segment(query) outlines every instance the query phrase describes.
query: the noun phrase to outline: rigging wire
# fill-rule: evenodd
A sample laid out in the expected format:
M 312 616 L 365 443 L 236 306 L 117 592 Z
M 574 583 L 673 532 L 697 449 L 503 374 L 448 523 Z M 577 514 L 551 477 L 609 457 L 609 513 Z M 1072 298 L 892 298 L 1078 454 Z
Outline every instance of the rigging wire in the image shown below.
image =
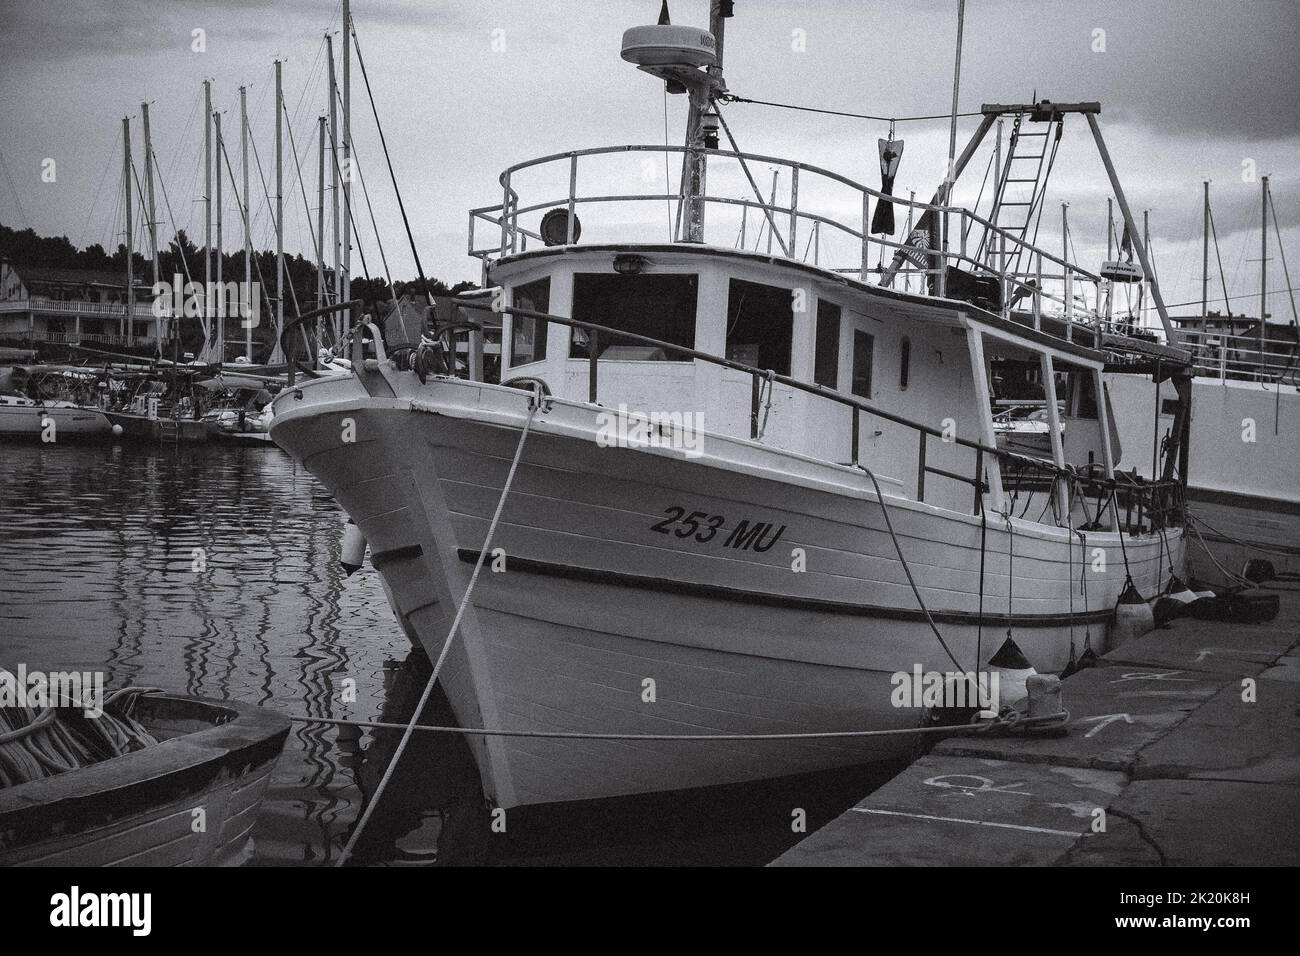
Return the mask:
M 939 120 L 950 120 L 953 114 L 948 112 L 942 114 L 911 116 L 882 116 L 833 110 L 747 98 L 731 94 L 724 94 L 718 98 L 729 102 L 753 104 L 813 113 L 894 123 Z M 955 115 L 960 118 L 983 116 L 981 111 L 960 112 Z
M 434 305 L 431 289 L 420 260 L 391 160 L 384 133 L 375 102 L 354 24 L 350 22 L 344 24 L 344 29 L 350 31 L 353 39 L 353 44 L 379 135 L 380 141 L 393 185 L 399 208 L 416 267 L 417 273 L 429 304 Z
M 111 159 L 104 163 L 104 169 L 97 187 L 96 193 L 77 243 L 78 248 L 84 248 L 84 240 L 87 233 L 96 208 L 101 197 L 103 187 L 106 180 L 108 171 L 111 166 L 115 165 Z M 121 137 L 121 129 L 118 128 L 111 148 L 107 155 L 111 157 L 117 153 L 117 145 Z

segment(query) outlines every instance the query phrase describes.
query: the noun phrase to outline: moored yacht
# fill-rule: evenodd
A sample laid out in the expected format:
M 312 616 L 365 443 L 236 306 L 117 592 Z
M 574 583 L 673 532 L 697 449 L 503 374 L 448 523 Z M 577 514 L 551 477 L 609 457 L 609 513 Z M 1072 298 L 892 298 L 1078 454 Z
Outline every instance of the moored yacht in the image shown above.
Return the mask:
M 1101 375 L 1125 339 L 1105 335 L 1084 290 L 1101 288 L 1097 277 L 995 222 L 943 201 L 903 201 L 817 166 L 717 147 L 726 90 L 721 71 L 722 5 L 716 3 L 709 31 L 662 24 L 628 31 L 623 56 L 691 99 L 686 146 L 611 146 L 522 161 L 499 177 L 501 204 L 471 211 L 471 241 L 503 317 L 500 385 L 430 370 L 419 349 L 391 357 L 374 325 L 354 332 L 352 372 L 299 383 L 276 397 L 271 436 L 323 482 L 361 529 L 404 631 L 437 659 L 480 558 L 484 561 L 440 678 L 461 724 L 526 735 L 469 737 L 489 800 L 508 807 L 741 782 L 896 757 L 909 751 L 926 712 L 890 700 L 899 672 L 984 672 L 1009 639 L 1038 671 L 1058 673 L 1086 650 L 1103 651 L 1114 606 L 1129 581 L 1149 595 L 1161 591 L 1184 560 L 1179 484 L 1117 474 Z M 1017 455 L 999 447 L 990 381 L 997 362 L 1030 363 L 1042 371 L 1046 457 Z M 1000 117 L 1057 128 L 1068 116 L 1083 116 L 1104 153 L 1094 104 L 989 105 L 957 171 Z M 902 242 L 871 234 L 872 210 L 891 201 L 915 216 L 916 230 Z M 644 193 L 641 159 L 682 165 L 677 194 Z M 670 235 L 658 240 L 628 210 L 669 204 Z M 898 729 L 893 736 L 744 740 L 738 736 Z M 750 171 L 757 164 L 782 170 L 787 193 L 761 196 Z M 629 735 L 619 740 L 526 737 L 534 731 Z M 1057 382 L 1065 384 L 1075 416 L 1061 428 Z M 853 254 L 849 262 L 818 261 L 835 239 Z M 725 741 L 650 740 L 653 735 L 727 734 Z M 487 221 L 492 239 L 476 248 L 472 228 Z M 985 258 L 970 251 L 981 235 L 999 255 Z M 1186 353 L 1164 347 L 1165 362 L 1187 362 Z M 818 254 L 799 253 L 815 232 Z M 819 187 L 839 197 L 818 206 Z

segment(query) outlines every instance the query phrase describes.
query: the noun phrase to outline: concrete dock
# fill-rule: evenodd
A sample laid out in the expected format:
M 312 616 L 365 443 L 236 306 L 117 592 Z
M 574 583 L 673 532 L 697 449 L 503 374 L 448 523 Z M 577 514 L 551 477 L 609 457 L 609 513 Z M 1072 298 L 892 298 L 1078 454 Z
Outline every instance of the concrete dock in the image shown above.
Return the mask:
M 1179 619 L 1107 652 L 1096 667 L 1083 670 L 1062 682 L 1064 706 L 1070 713 L 1067 736 L 1047 737 L 965 735 L 943 740 L 915 764 L 770 864 L 776 866 L 1005 865 L 1295 865 L 1300 859 L 1300 584 L 1276 584 L 1281 609 L 1275 621 L 1254 625 Z

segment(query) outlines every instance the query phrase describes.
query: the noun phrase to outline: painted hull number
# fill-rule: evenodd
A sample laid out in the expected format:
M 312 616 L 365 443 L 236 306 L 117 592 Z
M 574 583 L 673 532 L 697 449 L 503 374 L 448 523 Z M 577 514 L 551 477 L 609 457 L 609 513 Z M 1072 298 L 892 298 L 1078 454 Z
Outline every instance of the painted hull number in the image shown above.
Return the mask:
M 703 544 L 718 540 L 723 547 L 762 553 L 769 551 L 782 536 L 787 526 L 775 527 L 771 522 L 753 522 L 743 519 L 731 529 L 726 528 L 726 517 L 698 511 L 688 513 L 684 507 L 672 506 L 664 510 L 666 518 L 652 525 L 651 530 L 682 539 L 688 539 Z

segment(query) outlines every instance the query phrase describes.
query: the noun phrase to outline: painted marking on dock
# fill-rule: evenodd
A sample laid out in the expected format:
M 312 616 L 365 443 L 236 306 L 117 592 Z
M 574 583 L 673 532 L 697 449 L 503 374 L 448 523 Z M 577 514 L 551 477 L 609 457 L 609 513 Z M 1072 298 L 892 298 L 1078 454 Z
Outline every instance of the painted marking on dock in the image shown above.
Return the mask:
M 1098 733 L 1107 726 L 1117 721 L 1122 720 L 1128 724 L 1133 724 L 1133 719 L 1128 713 L 1117 714 L 1101 715 L 1082 719 L 1083 722 L 1101 721 L 1097 725 L 1088 731 L 1084 736 L 1088 738 L 1092 737 Z
M 963 774 L 937 775 L 925 780 L 924 785 L 952 789 L 965 796 L 974 796 L 980 793 L 993 792 L 1024 796 L 1034 796 L 1027 792 L 1008 788 L 1023 786 L 1023 781 L 1019 781 L 1000 786 L 995 785 L 994 781 L 983 776 Z M 972 786 L 967 784 L 946 782 L 955 779 L 980 781 L 978 786 Z
M 903 817 L 941 822 L 950 822 L 1061 836 L 1074 838 L 1093 835 L 1087 831 L 1070 831 L 1016 824 L 948 817 L 917 813 L 911 813 L 873 808 L 853 807 L 852 811 L 861 813 Z
M 1173 676 L 1184 672 L 1180 670 L 1173 671 L 1148 671 L 1126 672 L 1117 679 L 1110 681 L 1111 684 L 1137 680 L 1162 680 L 1184 682 L 1194 682 L 1197 678 L 1184 678 Z

